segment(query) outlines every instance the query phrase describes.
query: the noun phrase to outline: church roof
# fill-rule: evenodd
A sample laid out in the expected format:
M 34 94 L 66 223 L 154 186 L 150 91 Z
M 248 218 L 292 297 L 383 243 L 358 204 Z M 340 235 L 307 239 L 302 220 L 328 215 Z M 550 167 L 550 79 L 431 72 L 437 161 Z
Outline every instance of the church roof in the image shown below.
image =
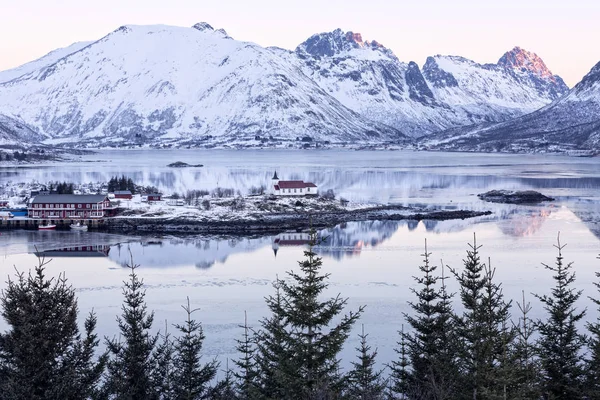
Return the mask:
M 295 189 L 304 188 L 317 187 L 314 183 L 297 180 L 298 181 L 279 181 L 277 186 L 281 189 Z

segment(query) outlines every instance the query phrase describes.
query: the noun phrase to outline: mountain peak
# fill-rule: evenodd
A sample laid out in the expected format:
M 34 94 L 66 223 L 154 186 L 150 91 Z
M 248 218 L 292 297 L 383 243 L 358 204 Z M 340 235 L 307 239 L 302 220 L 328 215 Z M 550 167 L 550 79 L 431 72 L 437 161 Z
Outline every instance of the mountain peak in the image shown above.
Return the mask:
M 200 31 L 204 31 L 208 30 L 210 31 L 214 31 L 214 29 L 211 25 L 206 22 L 200 22 L 195 24 L 191 27 Z
M 505 53 L 498 61 L 498 65 L 519 71 L 532 73 L 540 77 L 555 81 L 554 74 L 549 69 L 541 58 L 536 54 L 517 46 Z
M 333 31 L 321 33 L 313 35 L 304 42 L 298 46 L 296 50 L 302 50 L 314 56 L 324 56 L 331 57 L 342 52 L 360 48 L 379 49 L 385 50 L 386 48 L 380 43 L 376 41 L 364 41 L 360 33 L 350 31 L 345 32 L 338 28 Z

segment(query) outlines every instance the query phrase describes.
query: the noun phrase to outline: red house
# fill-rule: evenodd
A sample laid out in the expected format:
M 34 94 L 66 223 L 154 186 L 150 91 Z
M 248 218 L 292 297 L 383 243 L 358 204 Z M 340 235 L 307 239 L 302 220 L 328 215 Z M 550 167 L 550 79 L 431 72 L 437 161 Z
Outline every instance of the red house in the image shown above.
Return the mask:
M 8 207 L 9 203 L 8 200 L 0 200 L 0 208 L 4 208 Z
M 146 194 L 142 195 L 142 201 L 144 202 L 148 202 L 161 201 L 162 199 L 161 197 L 162 195 L 158 193 L 153 193 L 151 194 Z
M 115 190 L 114 195 L 116 199 L 124 199 L 131 200 L 133 196 L 131 192 L 132 191 L 126 190 L 124 191 L 116 191 Z
M 112 215 L 114 209 L 106 195 L 83 195 L 61 194 L 51 194 L 49 195 L 41 195 L 35 196 L 28 206 L 28 214 L 29 218 L 42 219 L 69 219 L 88 218 L 97 219 Z

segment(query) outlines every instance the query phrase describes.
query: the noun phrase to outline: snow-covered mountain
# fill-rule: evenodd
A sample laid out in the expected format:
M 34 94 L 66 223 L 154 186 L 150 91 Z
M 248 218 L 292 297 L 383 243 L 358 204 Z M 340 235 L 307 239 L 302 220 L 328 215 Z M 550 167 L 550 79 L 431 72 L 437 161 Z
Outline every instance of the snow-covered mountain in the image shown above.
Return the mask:
M 64 48 L 60 48 L 52 51 L 39 59 L 32 61 L 18 67 L 8 70 L 0 71 L 0 83 L 7 82 L 19 77 L 36 71 L 47 66 L 55 63 L 61 59 L 80 50 L 94 42 L 77 42 Z
M 505 54 L 498 63 L 482 65 L 461 57 L 445 56 L 429 57 L 421 70 L 415 62 L 403 63 L 392 52 L 377 41 L 363 41 L 361 34 L 338 30 L 314 35 L 296 48 L 296 53 L 304 62 L 303 71 L 329 93 L 346 106 L 364 116 L 397 128 L 412 136 L 420 136 L 452 127 L 484 122 L 498 122 L 522 115 L 544 106 L 567 92 L 568 88 L 560 77 L 553 75 L 537 55 L 518 48 Z
M 428 148 L 473 151 L 582 151 L 593 154 L 600 153 L 600 63 L 597 63 L 592 69 L 578 84 L 565 95 L 551 104 L 531 113 L 503 123 L 455 129 L 437 134 L 424 139 L 423 145 Z
M 326 93 L 294 64 L 271 49 L 266 49 L 255 44 L 233 40 L 222 30 L 215 30 L 205 22 L 190 28 L 163 26 L 124 26 L 103 38 L 37 70 L 0 84 L 0 112 L 26 124 L 44 136 L 47 142 L 98 145 L 154 142 L 158 141 L 185 144 L 201 143 L 208 138 L 211 144 L 254 141 L 256 136 L 292 139 L 308 136 L 316 140 L 335 142 L 379 140 L 398 140 L 404 136 L 397 130 L 359 116 Z
M 341 143 L 375 144 L 385 142 L 403 142 L 407 135 L 417 137 L 448 129 L 484 122 L 498 122 L 522 115 L 548 104 L 569 90 L 561 79 L 552 74 L 538 56 L 518 48 L 506 53 L 497 64 L 479 64 L 461 57 L 441 56 L 429 57 L 422 69 L 414 62 L 403 63 L 387 48 L 375 41 L 363 41 L 361 34 L 339 30 L 313 35 L 293 51 L 271 48 L 232 39 L 223 29 L 215 30 L 207 23 L 199 23 L 190 28 L 166 26 L 124 26 L 95 42 L 82 42 L 50 53 L 40 59 L 0 74 L 0 140 L 6 144 L 21 140 L 89 147 L 160 144 L 203 146 L 238 145 L 286 146 L 299 140 Z
M 19 121 L 1 114 L 0 115 L 0 146 L 14 146 L 21 147 L 30 143 L 39 143 L 42 139 L 40 135 L 25 124 Z

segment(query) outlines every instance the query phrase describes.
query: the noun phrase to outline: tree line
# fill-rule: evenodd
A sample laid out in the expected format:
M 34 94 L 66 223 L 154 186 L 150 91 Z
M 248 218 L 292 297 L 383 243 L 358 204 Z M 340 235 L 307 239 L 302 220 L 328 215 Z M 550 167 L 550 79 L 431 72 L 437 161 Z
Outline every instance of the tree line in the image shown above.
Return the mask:
M 121 177 L 115 176 L 110 179 L 108 183 L 108 192 L 121 191 L 125 191 L 127 190 L 134 194 L 136 193 L 136 185 L 132 179 L 123 175 Z
M 95 332 L 97 320 L 93 311 L 85 320 L 83 333 L 77 325 L 78 309 L 75 291 L 63 274 L 53 278 L 46 277 L 44 258 L 30 274 L 19 273 L 9 279 L 1 297 L 1 312 L 9 327 L 0 336 L 0 398 L 7 399 L 304 399 L 310 400 L 341 399 L 373 400 L 386 399 L 600 399 L 600 321 L 587 321 L 585 334 L 577 329 L 587 311 L 576 308 L 583 291 L 574 289 L 575 277 L 572 263 L 565 262 L 563 255 L 564 246 L 558 240 L 555 264 L 544 266 L 553 274 L 554 286 L 546 293 L 536 294 L 545 311 L 544 319 L 534 320 L 530 317 L 531 307 L 525 296 L 515 305 L 504 298 L 501 284 L 497 282 L 490 260 L 482 262 L 476 238 L 468 247 L 461 269 L 433 265 L 426 243 L 418 275 L 414 276 L 413 297 L 398 336 L 395 360 L 383 369 L 377 369 L 377 350 L 371 347 L 363 325 L 355 360 L 347 372 L 340 367 L 340 353 L 365 307 L 346 311 L 348 299 L 339 295 L 324 299 L 330 275 L 322 271 L 322 260 L 314 251 L 317 240 L 313 233 L 311 243 L 297 269 L 274 281 L 272 294 L 265 299 L 270 313 L 253 328 L 244 319 L 236 345 L 239 357 L 226 366 L 202 358 L 204 333 L 189 299 L 182 307 L 183 322 L 154 332 L 154 313 L 146 308 L 144 283 L 137 274 L 137 265 L 131 260 L 129 279 L 124 282 L 122 310 L 117 318 L 118 335 L 101 339 Z M 447 281 L 455 278 L 460 286 L 456 294 L 448 292 Z M 220 368 L 223 372 L 223 379 L 215 379 Z M 592 298 L 594 304 L 600 309 L 600 299 Z M 460 312 L 455 311 L 454 302 L 460 302 Z M 102 339 L 107 350 L 98 350 Z M 600 282 L 594 284 L 600 292 Z

